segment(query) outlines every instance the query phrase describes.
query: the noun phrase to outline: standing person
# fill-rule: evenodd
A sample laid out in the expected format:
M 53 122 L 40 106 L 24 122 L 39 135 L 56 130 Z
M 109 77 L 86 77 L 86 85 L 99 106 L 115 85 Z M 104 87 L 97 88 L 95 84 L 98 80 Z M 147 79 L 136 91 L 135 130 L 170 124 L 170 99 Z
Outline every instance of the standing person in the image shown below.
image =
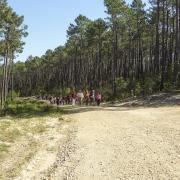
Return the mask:
M 90 94 L 88 90 L 86 90 L 85 93 L 85 100 L 87 106 L 89 103 L 90 98 Z
M 49 99 L 51 105 L 52 103 L 53 105 L 53 99 L 52 95 Z
M 83 99 L 84 99 L 84 95 L 81 89 L 77 94 L 77 97 L 80 105 L 82 105 Z
M 65 101 L 66 99 L 63 95 L 62 100 L 62 105 L 65 105 Z
M 60 103 L 60 98 L 58 97 L 56 97 L 56 103 L 58 107 Z
M 74 92 L 73 91 L 71 95 L 72 101 L 72 106 L 75 106 L 76 102 L 76 93 Z
M 69 105 L 71 101 L 70 94 L 68 94 L 67 97 L 67 104 Z
M 98 106 L 100 105 L 102 97 L 100 93 L 101 92 L 97 92 L 96 98 L 96 102 Z
M 60 105 L 62 105 L 62 96 L 60 96 L 59 101 Z
M 93 105 L 95 101 L 95 90 L 92 90 L 90 94 L 90 99 L 91 105 Z
M 53 104 L 56 104 L 56 97 L 53 97 Z
M 68 104 L 68 100 L 66 95 L 64 98 L 65 98 L 65 104 L 67 105 Z

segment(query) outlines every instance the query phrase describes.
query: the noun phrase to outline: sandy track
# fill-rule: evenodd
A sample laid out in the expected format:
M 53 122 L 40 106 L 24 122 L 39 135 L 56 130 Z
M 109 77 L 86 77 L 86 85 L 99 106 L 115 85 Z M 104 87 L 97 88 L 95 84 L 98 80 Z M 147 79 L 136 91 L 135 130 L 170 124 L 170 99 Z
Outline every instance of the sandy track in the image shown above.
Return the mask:
M 21 174 L 15 179 L 22 180 L 33 180 L 31 179 L 42 180 L 180 180 L 180 107 L 145 108 L 129 108 L 111 107 L 98 108 L 94 107 L 88 108 L 78 108 L 73 109 L 71 114 L 64 117 L 66 119 L 73 119 L 67 127 L 65 124 L 67 130 L 66 137 L 63 141 L 58 136 L 62 136 L 61 133 L 58 135 L 59 131 L 54 134 L 55 130 L 50 135 L 58 137 L 53 139 L 55 140 L 46 141 L 46 134 L 45 133 L 41 139 L 45 144 L 24 169 L 22 169 Z M 54 152 L 44 151 L 49 145 L 59 150 Z M 56 130 L 56 118 L 52 123 L 52 124 Z
M 126 180 L 130 179 L 134 180 L 138 179 L 146 180 L 151 179 L 158 180 L 167 179 L 176 180 L 180 180 L 180 107 L 174 107 L 170 108 L 164 107 L 162 108 L 131 109 L 109 108 L 102 108 L 97 110 L 93 109 L 87 111 L 82 109 L 81 112 L 70 115 L 70 117 L 76 120 L 75 123 L 76 131 L 73 138 L 70 143 L 73 147 L 73 151 L 69 152 L 67 157 L 63 163 L 59 164 L 50 179 L 61 180 L 59 179 L 84 180 L 112 180 L 121 179 Z

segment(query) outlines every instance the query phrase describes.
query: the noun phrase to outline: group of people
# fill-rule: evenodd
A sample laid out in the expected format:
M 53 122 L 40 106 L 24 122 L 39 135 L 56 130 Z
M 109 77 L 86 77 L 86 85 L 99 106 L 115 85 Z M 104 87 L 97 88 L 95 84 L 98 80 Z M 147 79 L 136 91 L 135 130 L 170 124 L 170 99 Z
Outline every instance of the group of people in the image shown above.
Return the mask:
M 80 90 L 77 92 L 73 91 L 66 96 L 55 97 L 51 96 L 49 99 L 50 103 L 52 104 L 63 105 L 68 104 L 72 104 L 74 106 L 77 104 L 81 105 L 83 104 L 90 105 L 94 105 L 95 103 L 99 106 L 102 100 L 102 96 L 100 92 L 98 91 L 96 92 L 95 90 L 91 90 L 91 91 L 86 90 L 84 91 Z

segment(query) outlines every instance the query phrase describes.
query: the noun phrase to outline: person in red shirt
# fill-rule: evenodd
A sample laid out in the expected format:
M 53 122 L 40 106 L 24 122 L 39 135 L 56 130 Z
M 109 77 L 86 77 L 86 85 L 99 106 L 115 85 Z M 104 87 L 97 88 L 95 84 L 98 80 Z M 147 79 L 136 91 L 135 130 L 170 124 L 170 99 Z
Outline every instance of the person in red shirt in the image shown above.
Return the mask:
M 100 105 L 102 97 L 100 92 L 97 92 L 96 97 L 96 102 L 98 106 Z

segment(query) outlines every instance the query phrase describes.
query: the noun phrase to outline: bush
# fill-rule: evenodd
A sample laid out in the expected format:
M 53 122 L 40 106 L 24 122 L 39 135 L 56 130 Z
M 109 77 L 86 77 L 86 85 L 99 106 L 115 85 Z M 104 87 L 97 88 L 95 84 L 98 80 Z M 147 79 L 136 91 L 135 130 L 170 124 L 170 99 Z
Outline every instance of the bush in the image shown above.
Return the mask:
M 102 96 L 103 100 L 104 101 L 108 101 L 112 100 L 112 87 L 111 89 L 110 85 L 106 85 L 106 86 L 101 87 L 100 91 L 103 97 Z
M 46 115 L 48 113 L 52 113 L 61 112 L 63 111 L 59 108 L 53 107 L 55 106 L 50 105 L 43 101 L 39 101 L 34 99 L 27 98 L 25 99 L 17 99 L 12 101 L 8 101 L 6 102 L 6 106 L 4 110 L 2 111 L 1 116 L 5 115 L 20 116 L 25 116 L 42 115 Z
M 152 94 L 155 90 L 157 87 L 157 80 L 158 79 L 149 77 L 145 79 L 144 88 L 143 86 L 144 94 Z
M 136 82 L 135 86 L 134 90 L 135 89 L 134 91 L 136 96 L 139 96 L 140 95 L 142 90 L 140 89 L 142 89 L 140 83 L 141 82 Z
M 168 91 L 173 89 L 174 88 L 173 84 L 169 82 L 165 82 L 164 85 L 164 90 Z
M 71 91 L 71 89 L 69 88 L 64 88 L 62 92 L 63 97 L 64 96 L 67 96 Z
M 135 80 L 131 80 L 133 81 L 129 81 L 128 87 L 128 91 L 132 92 L 131 93 L 131 96 L 139 96 L 141 94 L 142 88 L 139 81 Z
M 11 98 L 12 96 L 13 99 L 19 97 L 20 95 L 20 93 L 13 90 L 14 91 L 10 91 L 8 98 Z
M 116 88 L 117 91 L 116 98 L 120 99 L 118 98 L 122 99 L 127 97 L 130 96 L 130 92 L 128 90 L 128 86 L 129 82 L 123 79 L 123 77 L 119 77 L 121 78 L 117 78 L 116 82 L 116 86 L 117 90 Z

